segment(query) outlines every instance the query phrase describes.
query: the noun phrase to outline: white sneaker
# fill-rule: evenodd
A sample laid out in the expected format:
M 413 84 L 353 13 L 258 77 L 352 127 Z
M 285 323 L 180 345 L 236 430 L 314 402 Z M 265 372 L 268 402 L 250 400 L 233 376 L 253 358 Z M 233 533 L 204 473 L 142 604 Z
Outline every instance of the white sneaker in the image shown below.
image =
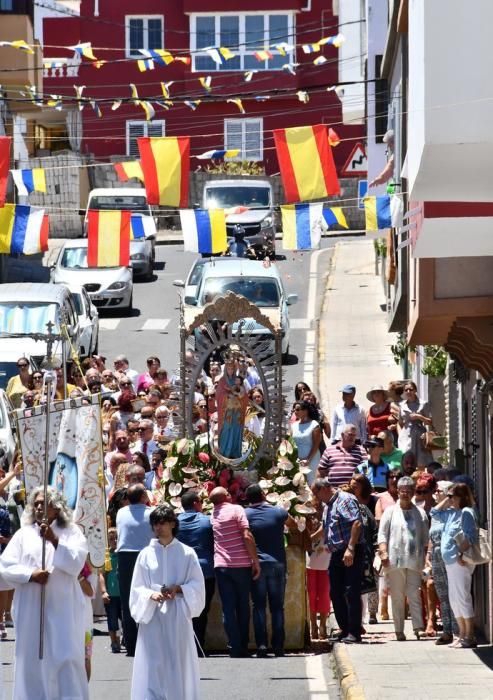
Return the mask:
M 355 636 L 350 633 L 349 634 L 341 639 L 341 642 L 348 644 L 352 644 L 360 642 L 359 641 Z

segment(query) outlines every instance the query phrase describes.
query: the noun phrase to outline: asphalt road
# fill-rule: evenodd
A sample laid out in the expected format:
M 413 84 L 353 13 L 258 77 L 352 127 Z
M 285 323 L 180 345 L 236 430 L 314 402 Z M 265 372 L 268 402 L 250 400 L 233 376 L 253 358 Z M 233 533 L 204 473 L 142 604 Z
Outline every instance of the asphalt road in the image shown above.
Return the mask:
M 118 312 L 100 311 L 100 336 L 99 351 L 108 357 L 108 364 L 117 354 L 126 353 L 133 368 L 143 371 L 145 367 L 145 358 L 151 354 L 157 354 L 168 371 L 172 373 L 178 367 L 179 331 L 179 298 L 180 290 L 172 285 L 174 279 L 185 279 L 196 255 L 184 252 L 179 245 L 161 245 L 156 248 L 156 263 L 154 279 L 150 282 L 136 281 L 134 285 L 134 309 L 132 317 L 121 317 Z M 302 379 L 311 385 L 314 377 L 316 354 L 316 321 L 318 317 L 324 289 L 324 283 L 334 245 L 334 239 L 324 239 L 321 250 L 308 253 L 291 253 L 276 262 L 280 269 L 287 293 L 298 293 L 299 302 L 290 307 L 291 334 L 290 339 L 290 355 L 285 366 L 284 380 L 287 388 Z
M 279 700 L 338 700 L 338 684 L 332 674 L 327 647 L 319 643 L 319 648 L 305 654 L 289 654 L 283 658 L 251 659 L 231 659 L 225 656 L 213 656 L 200 660 L 200 684 L 201 700 Z M 103 633 L 94 637 L 90 700 L 130 700 L 132 660 L 123 654 L 112 654 L 109 649 L 109 639 L 106 635 L 106 624 L 97 623 L 95 628 Z M 2 670 L 5 689 L 5 700 L 10 700 L 12 691 L 13 657 L 13 630 L 9 630 L 9 640 L 1 643 Z M 38 623 L 33 619 L 33 643 L 37 644 Z M 188 700 L 185 698 L 169 698 L 169 700 Z

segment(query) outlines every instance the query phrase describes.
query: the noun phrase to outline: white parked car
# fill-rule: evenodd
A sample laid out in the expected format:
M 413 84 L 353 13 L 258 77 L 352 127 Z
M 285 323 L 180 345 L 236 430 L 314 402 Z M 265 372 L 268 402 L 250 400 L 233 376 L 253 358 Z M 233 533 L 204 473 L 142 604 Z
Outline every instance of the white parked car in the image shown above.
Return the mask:
M 130 261 L 133 273 L 137 275 L 141 275 L 147 280 L 151 279 L 153 274 L 153 266 L 155 258 L 155 248 L 156 226 L 150 206 L 147 202 L 145 189 L 139 188 L 121 187 L 117 188 L 99 188 L 92 190 L 89 194 L 84 226 L 85 231 L 87 224 L 87 213 L 89 209 L 101 211 L 114 210 L 132 211 L 132 218 L 139 218 L 144 237 L 136 239 L 130 241 Z
M 86 290 L 83 286 L 72 283 L 65 284 L 70 290 L 79 319 L 80 340 L 79 341 L 79 352 L 81 357 L 97 354 L 98 349 L 99 329 L 99 317 L 97 309 L 91 300 Z
M 286 294 L 278 268 L 274 263 L 267 267 L 260 261 L 243 258 L 218 258 L 198 266 L 194 265 L 191 271 L 198 277 L 197 286 L 192 284 L 195 280 L 189 275 L 186 284 L 176 279 L 175 286 L 185 286 L 187 294 L 184 300 L 185 308 L 185 319 L 188 326 L 196 314 L 200 312 L 207 301 L 231 291 L 246 298 L 260 308 L 273 324 L 277 325 L 280 319 L 282 334 L 282 352 L 285 358 L 288 354 L 290 330 L 288 306 L 298 301 L 298 294 Z M 262 326 L 255 324 L 251 334 L 269 339 L 273 336 Z M 192 296 L 192 289 L 195 289 L 195 296 Z M 254 319 L 244 319 L 248 322 Z
M 124 309 L 130 314 L 133 307 L 133 291 L 132 272 L 130 268 L 120 266 L 104 268 L 100 267 L 88 267 L 87 260 L 87 240 L 76 239 L 65 242 L 60 252 L 52 274 L 53 282 L 60 284 L 75 284 L 84 287 L 93 303 L 97 308 L 114 309 Z

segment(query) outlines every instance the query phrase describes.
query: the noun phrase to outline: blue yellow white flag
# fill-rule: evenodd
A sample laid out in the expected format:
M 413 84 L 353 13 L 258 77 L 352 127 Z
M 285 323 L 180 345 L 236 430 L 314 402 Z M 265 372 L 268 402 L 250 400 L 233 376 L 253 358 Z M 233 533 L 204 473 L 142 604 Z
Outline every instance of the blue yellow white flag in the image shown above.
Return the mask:
M 229 158 L 233 158 L 238 156 L 240 152 L 240 149 L 232 149 L 228 150 L 213 150 L 207 151 L 201 154 L 196 156 L 197 159 L 208 159 Z
M 143 239 L 156 234 L 156 225 L 152 216 L 143 216 L 139 214 L 132 214 L 131 217 L 130 240 L 134 240 Z
M 289 250 L 308 250 L 320 247 L 322 232 L 327 229 L 323 215 L 323 203 L 302 203 L 290 205 L 281 206 L 283 236 L 282 243 L 284 249 Z
M 0 211 L 0 253 L 7 254 L 34 254 L 48 250 L 48 219 L 45 215 L 44 209 L 21 205 L 6 204 Z
M 402 199 L 397 195 L 385 195 L 383 196 L 368 196 L 364 198 L 365 218 L 365 227 L 367 231 L 372 231 L 401 226 L 403 209 Z
M 329 226 L 336 224 L 340 225 L 342 227 L 347 229 L 348 225 L 344 214 L 342 208 L 338 207 L 331 207 L 323 210 L 323 216 L 326 223 Z
M 181 209 L 180 214 L 181 224 L 184 242 L 184 250 L 187 251 L 206 254 L 215 254 L 225 252 L 227 248 L 226 221 L 224 210 L 220 209 L 203 210 L 197 209 Z
M 33 169 L 11 170 L 12 176 L 18 192 L 18 196 L 26 196 L 33 192 L 46 192 L 46 187 L 45 172 L 43 168 L 35 168 Z

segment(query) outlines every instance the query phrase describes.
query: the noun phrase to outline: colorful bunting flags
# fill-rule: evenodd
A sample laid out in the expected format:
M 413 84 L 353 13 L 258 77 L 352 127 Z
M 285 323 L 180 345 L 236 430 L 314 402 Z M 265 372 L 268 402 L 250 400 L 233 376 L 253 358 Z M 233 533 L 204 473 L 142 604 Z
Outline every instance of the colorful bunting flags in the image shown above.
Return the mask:
M 231 99 L 226 99 L 227 103 L 231 103 L 237 106 L 237 107 L 240 112 L 240 113 L 245 114 L 245 110 L 243 106 L 242 101 L 240 98 L 229 98 Z
M 130 234 L 131 212 L 120 210 L 116 211 L 88 210 L 88 232 L 87 261 L 88 267 L 111 267 L 128 266 L 130 262 Z
M 364 198 L 365 220 L 365 228 L 369 231 L 373 231 L 390 228 L 392 226 L 391 199 L 389 195 L 385 195 L 383 196 L 368 196 Z
M 152 102 L 140 100 L 142 101 L 139 101 L 139 106 L 144 110 L 146 117 L 146 121 L 150 121 L 154 118 L 155 114 L 155 111 L 151 103 Z
M 158 65 L 163 66 L 169 65 L 171 63 L 175 60 L 170 52 L 163 49 L 138 49 L 142 56 L 143 55 L 145 60 L 155 61 Z M 153 64 L 152 69 L 155 68 Z
M 46 192 L 46 187 L 45 170 L 42 168 L 11 170 L 12 176 L 18 192 L 19 196 L 26 196 L 34 191 L 41 192 Z
M 45 214 L 45 210 L 40 208 L 21 205 L 6 204 L 0 211 L 0 253 L 7 254 L 21 254 L 30 255 L 46 251 L 48 247 L 48 218 Z
M 0 47 L 6 47 L 6 46 L 18 49 L 26 53 L 30 54 L 34 54 L 33 48 L 23 40 L 7 41 L 0 41 Z
M 143 72 L 150 70 L 154 70 L 154 61 L 151 59 L 138 59 L 137 62 L 138 71 Z
M 270 51 L 266 50 L 259 50 L 261 51 L 257 51 L 253 54 L 255 57 L 259 62 L 272 59 L 273 55 Z
M 300 90 L 296 93 L 299 101 L 305 104 L 308 103 L 310 98 L 308 92 Z
M 340 138 L 337 133 L 334 129 L 329 127 L 328 131 L 328 135 L 329 145 L 333 147 L 336 147 L 340 142 Z
M 198 159 L 208 159 L 229 158 L 233 158 L 238 156 L 240 151 L 239 149 L 233 149 L 231 150 L 213 150 L 207 151 L 201 154 L 202 155 L 194 156 Z
M 291 74 L 294 75 L 296 74 L 296 68 L 300 65 L 297 63 L 287 63 L 282 65 L 282 69 Z
M 143 239 L 156 234 L 156 226 L 154 220 L 151 216 L 143 216 L 139 214 L 131 214 L 131 232 L 130 236 L 131 240 Z
M 8 177 L 10 162 L 11 137 L 4 136 L 0 136 L 0 207 L 4 207 L 7 188 Z
M 175 81 L 170 81 L 166 82 L 162 82 L 160 83 L 162 91 L 162 93 L 165 99 L 169 99 L 170 97 L 170 93 L 169 89 L 171 86 Z
M 348 228 L 347 221 L 343 212 L 342 208 L 338 207 L 332 207 L 327 209 L 323 209 L 323 216 L 326 223 L 329 226 L 337 224 L 346 229 Z
M 197 100 L 193 101 L 186 100 L 184 101 L 184 105 L 185 105 L 191 109 L 193 111 L 195 111 L 201 102 L 201 100 Z
M 281 206 L 283 237 L 282 245 L 285 250 L 308 250 L 320 247 L 322 232 L 325 228 L 322 212 L 323 207 L 323 203 L 300 203 L 300 204 Z
M 131 91 L 131 95 L 133 99 L 133 104 L 138 106 L 139 102 L 139 97 L 137 89 L 135 84 L 131 83 L 129 85 Z
M 201 85 L 207 92 L 211 92 L 212 88 L 211 87 L 212 79 L 210 75 L 209 76 L 203 77 L 199 77 L 199 81 Z
M 187 251 L 206 254 L 215 254 L 227 251 L 226 219 L 224 210 L 220 209 L 201 210 L 199 209 L 185 209 L 180 211 L 180 217 L 184 243 L 184 250 Z
M 302 45 L 302 49 L 305 54 L 309 54 L 317 52 L 321 51 L 320 50 L 320 44 L 318 43 L 314 43 L 312 44 L 306 44 Z
M 132 178 L 136 178 L 143 182 L 144 178 L 140 162 L 137 160 L 133 160 L 135 161 L 130 161 L 115 163 L 114 166 L 120 181 L 125 182 Z
M 221 47 L 217 48 L 215 47 L 212 47 L 204 49 L 216 64 L 223 65 L 226 61 L 231 59 L 235 57 L 235 54 L 229 49 L 225 47 Z
M 329 60 L 324 56 L 320 56 L 315 59 L 314 58 L 313 64 L 317 66 L 325 64 Z
M 93 54 L 91 42 L 84 42 L 77 45 L 66 47 L 73 50 L 81 56 L 83 56 L 95 62 L 97 59 Z
M 188 203 L 188 197 L 190 162 L 190 137 L 142 137 L 137 140 L 147 196 L 148 203 L 152 205 L 165 205 L 177 207 L 186 207 Z
M 295 50 L 295 46 L 290 44 L 286 42 L 281 42 L 273 46 L 277 50 L 280 55 L 285 56 L 289 51 L 289 53 Z
M 312 126 L 273 130 L 273 134 L 284 188 L 286 201 L 291 202 L 299 202 L 322 198 L 340 193 L 339 183 L 331 149 L 329 145 L 326 125 L 316 125 Z
M 257 71 L 249 70 L 251 71 L 245 71 L 244 74 L 244 78 L 245 82 L 249 82 L 252 80 L 253 76 Z
M 345 42 L 345 38 L 343 34 L 339 33 L 337 35 L 320 39 L 318 43 L 320 45 L 332 45 L 338 48 Z

